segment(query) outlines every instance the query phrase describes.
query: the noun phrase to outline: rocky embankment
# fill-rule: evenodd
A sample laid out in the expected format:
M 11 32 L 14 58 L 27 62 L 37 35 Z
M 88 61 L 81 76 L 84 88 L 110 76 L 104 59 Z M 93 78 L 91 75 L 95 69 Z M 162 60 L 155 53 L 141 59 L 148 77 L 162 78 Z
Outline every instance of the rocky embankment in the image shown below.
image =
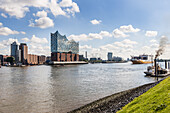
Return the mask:
M 98 100 L 86 105 L 74 110 L 68 113 L 115 113 L 123 107 L 130 102 L 135 98 L 139 96 L 147 91 L 151 88 L 158 84 L 161 81 L 158 81 L 158 82 L 146 84 L 129 90 L 114 94 Z

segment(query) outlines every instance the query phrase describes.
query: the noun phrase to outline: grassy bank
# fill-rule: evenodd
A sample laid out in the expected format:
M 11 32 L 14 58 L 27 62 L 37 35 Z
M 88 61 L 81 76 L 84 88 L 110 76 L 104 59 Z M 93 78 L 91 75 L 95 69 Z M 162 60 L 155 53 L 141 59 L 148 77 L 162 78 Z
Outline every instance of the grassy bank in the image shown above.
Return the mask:
M 131 112 L 142 113 L 150 112 L 153 113 L 155 112 L 160 113 L 158 112 L 163 113 L 169 113 L 170 111 L 170 77 L 167 78 L 154 87 L 152 88 L 142 95 L 136 98 L 131 102 L 124 107 L 123 106 L 122 110 L 118 111 L 118 113 L 133 113 Z

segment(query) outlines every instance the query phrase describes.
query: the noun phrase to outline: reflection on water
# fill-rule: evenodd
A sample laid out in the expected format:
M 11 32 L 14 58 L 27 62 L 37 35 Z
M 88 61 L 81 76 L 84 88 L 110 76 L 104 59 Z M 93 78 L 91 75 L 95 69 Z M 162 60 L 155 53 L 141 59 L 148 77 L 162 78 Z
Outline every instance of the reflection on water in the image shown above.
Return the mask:
M 143 84 L 152 82 L 156 80 L 156 79 L 148 77 L 144 77 L 143 73 L 148 65 L 144 64 L 145 65 L 132 65 L 129 63 L 122 63 L 118 64 L 89 64 L 85 65 L 65 66 L 60 67 L 46 66 L 19 67 L 4 67 L 0 68 L 0 112 L 11 113 L 13 112 L 18 113 L 29 113 L 33 112 L 40 113 L 50 112 L 55 113 L 64 113 L 68 111 L 72 110 L 81 106 L 108 95 L 135 87 Z

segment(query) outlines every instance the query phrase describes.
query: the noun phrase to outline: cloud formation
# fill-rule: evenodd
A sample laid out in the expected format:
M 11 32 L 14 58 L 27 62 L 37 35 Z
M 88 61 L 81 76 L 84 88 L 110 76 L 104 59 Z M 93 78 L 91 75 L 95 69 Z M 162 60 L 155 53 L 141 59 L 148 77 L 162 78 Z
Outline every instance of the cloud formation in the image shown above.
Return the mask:
M 112 31 L 114 37 L 117 38 L 124 37 L 128 37 L 130 36 L 125 33 L 133 33 L 138 32 L 141 30 L 138 28 L 133 28 L 133 26 L 132 25 L 128 25 L 126 26 L 125 24 L 124 26 L 120 26 L 119 30 L 118 28 L 114 30 L 113 29 L 113 33 Z
M 7 27 L 3 27 L 3 25 L 0 21 L 0 35 L 4 35 L 7 36 L 13 34 L 19 34 L 19 32 L 14 30 L 11 30 L 11 29 Z
M 76 35 L 73 34 L 68 37 L 70 39 L 74 39 L 76 41 L 84 41 L 96 39 L 103 39 L 105 37 L 113 37 L 118 38 L 125 37 L 129 37 L 129 35 L 125 33 L 133 33 L 138 32 L 141 30 L 137 28 L 135 28 L 134 29 L 132 25 L 127 25 L 129 26 L 120 26 L 119 30 L 118 28 L 117 28 L 113 30 L 114 31 L 110 33 L 107 31 L 102 31 L 99 33 L 89 33 L 88 35 L 84 34 Z
M 1 13 L 1 16 L 5 18 L 7 18 L 7 16 L 3 13 Z
M 72 39 L 76 41 L 86 41 L 96 39 L 103 39 L 105 37 L 112 37 L 112 36 L 109 32 L 105 31 L 101 31 L 100 33 L 89 33 L 87 36 L 86 34 L 74 35 L 74 34 L 69 36 L 68 39 L 72 40 Z
M 43 44 L 47 44 L 48 42 L 49 41 L 45 38 L 41 38 L 37 37 L 34 35 L 32 35 L 31 39 L 27 38 L 22 38 L 21 40 L 25 41 L 24 42 L 36 43 L 39 44 L 37 43 Z
M 103 21 L 99 20 L 94 19 L 94 20 L 89 21 L 94 25 L 95 25 L 99 24 Z
M 46 13 L 43 9 L 43 11 L 38 11 L 35 16 L 39 17 L 39 19 L 35 19 L 35 22 L 32 21 L 34 20 L 30 20 L 30 22 L 29 26 L 32 27 L 39 27 L 43 29 L 46 28 L 55 26 L 54 25 L 54 24 L 53 20 L 48 17 L 47 16 L 47 11 Z
M 149 37 L 153 37 L 157 36 L 158 32 L 157 34 L 157 31 L 146 31 L 145 36 Z
M 76 3 L 71 0 L 63 0 L 60 2 L 57 1 L 59 0 L 17 0 L 13 1 L 9 0 L 1 0 L 0 3 L 0 10 L 4 11 L 6 13 L 11 16 L 13 16 L 19 19 L 19 18 L 23 18 L 26 14 L 26 13 L 30 11 L 30 9 L 28 8 L 32 7 L 44 9 L 50 9 L 50 10 L 54 16 L 61 15 L 65 16 L 69 16 L 69 14 L 75 15 L 73 14 L 80 12 L 79 8 L 77 4 L 78 3 Z

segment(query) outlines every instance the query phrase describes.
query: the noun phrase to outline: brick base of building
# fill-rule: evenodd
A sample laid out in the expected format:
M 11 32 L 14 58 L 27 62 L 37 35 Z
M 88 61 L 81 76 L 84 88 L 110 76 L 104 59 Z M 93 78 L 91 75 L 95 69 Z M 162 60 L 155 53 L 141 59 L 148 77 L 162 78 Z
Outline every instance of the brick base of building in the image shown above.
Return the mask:
M 68 61 L 79 61 L 79 54 L 68 53 L 64 53 L 54 52 L 52 53 L 51 54 L 51 60 L 54 61 L 59 61 L 63 62 Z

